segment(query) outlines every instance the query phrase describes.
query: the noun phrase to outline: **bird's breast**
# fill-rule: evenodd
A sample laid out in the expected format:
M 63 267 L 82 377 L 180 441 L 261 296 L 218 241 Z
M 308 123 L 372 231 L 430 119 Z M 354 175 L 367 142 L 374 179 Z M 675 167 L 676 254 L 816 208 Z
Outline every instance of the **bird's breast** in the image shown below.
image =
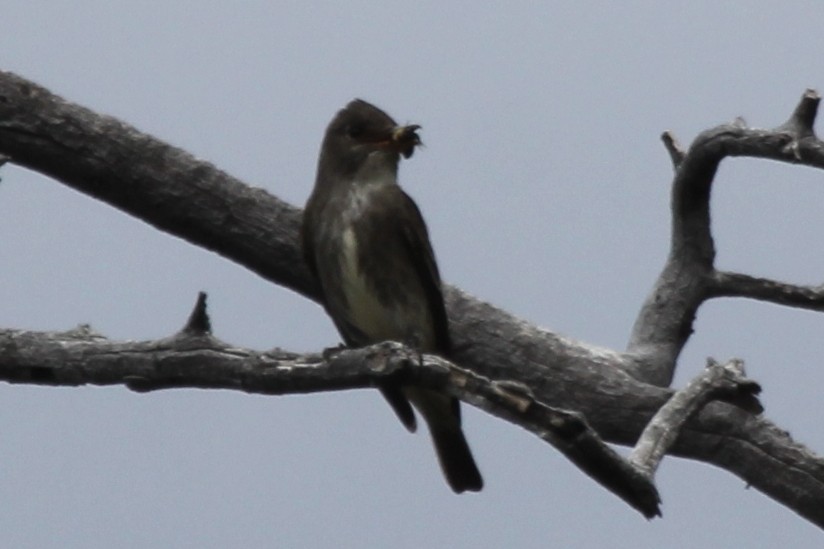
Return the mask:
M 349 323 L 358 329 L 366 339 L 362 344 L 393 340 L 425 348 L 434 346 L 434 333 L 431 315 L 417 276 L 405 257 L 388 261 L 375 261 L 374 258 L 386 255 L 387 249 L 369 249 L 374 246 L 380 248 L 384 243 L 379 239 L 370 239 L 368 235 L 371 228 L 356 227 L 355 223 L 346 223 L 340 235 L 339 256 L 340 286 L 345 303 L 345 314 Z

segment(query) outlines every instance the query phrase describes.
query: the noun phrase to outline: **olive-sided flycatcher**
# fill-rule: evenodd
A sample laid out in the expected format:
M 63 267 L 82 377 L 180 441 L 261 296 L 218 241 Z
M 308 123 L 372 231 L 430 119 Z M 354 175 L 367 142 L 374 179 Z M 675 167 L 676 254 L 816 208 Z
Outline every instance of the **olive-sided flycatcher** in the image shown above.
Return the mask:
M 387 340 L 399 341 L 421 352 L 449 356 L 450 340 L 439 274 L 425 224 L 416 203 L 398 186 L 397 175 L 401 154 L 408 159 L 420 143 L 417 125 L 399 126 L 383 111 L 362 100 L 354 100 L 338 112 L 327 128 L 321 148 L 315 185 L 305 209 L 302 231 L 304 257 L 322 289 L 324 306 L 348 346 L 363 346 Z M 456 492 L 481 490 L 483 482 L 462 431 L 458 400 L 440 393 L 412 386 L 386 387 L 380 389 L 409 431 L 415 431 L 416 421 L 410 401 L 428 423 L 441 467 L 450 486 Z

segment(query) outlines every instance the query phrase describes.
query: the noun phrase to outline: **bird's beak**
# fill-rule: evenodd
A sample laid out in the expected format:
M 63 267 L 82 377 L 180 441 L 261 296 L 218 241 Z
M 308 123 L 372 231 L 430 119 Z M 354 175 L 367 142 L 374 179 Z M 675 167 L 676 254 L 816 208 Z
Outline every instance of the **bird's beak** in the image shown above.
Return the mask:
M 400 126 L 396 127 L 392 130 L 390 143 L 392 147 L 402 154 L 406 158 L 412 157 L 416 146 L 423 144 L 416 132 L 420 129 L 420 125 L 409 125 L 407 126 Z

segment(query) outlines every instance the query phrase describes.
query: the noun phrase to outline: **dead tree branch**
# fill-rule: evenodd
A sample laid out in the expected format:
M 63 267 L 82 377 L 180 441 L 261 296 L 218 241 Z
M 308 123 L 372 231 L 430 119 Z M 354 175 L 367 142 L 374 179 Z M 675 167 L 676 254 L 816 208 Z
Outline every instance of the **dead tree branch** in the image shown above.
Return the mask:
M 673 158 L 675 169 L 672 194 L 672 231 L 669 257 L 657 281 L 637 317 L 627 350 L 635 358 L 641 380 L 667 387 L 672 381 L 678 357 L 693 331 L 693 324 L 698 307 L 709 298 L 724 296 L 738 296 L 764 299 L 785 305 L 814 308 L 815 292 L 807 288 L 719 272 L 715 268 L 715 249 L 711 229 L 710 202 L 711 188 L 720 162 L 728 156 L 744 156 L 800 164 L 824 169 L 824 143 L 816 137 L 812 128 L 820 98 L 816 92 L 807 89 L 790 119 L 774 130 L 761 130 L 749 128 L 740 120 L 708 130 L 700 134 L 682 157 L 672 135 L 666 133 L 663 140 Z
M 671 254 L 659 279 L 640 312 L 626 353 L 594 347 L 536 327 L 450 286 L 444 289 L 458 367 L 504 387 L 526 387 L 535 400 L 553 409 L 577 411 L 604 440 L 632 446 L 650 421 L 674 393 L 662 386 L 669 384 L 678 354 L 692 331 L 693 315 L 703 300 L 733 290 L 716 282 L 709 212 L 710 187 L 719 162 L 726 156 L 754 156 L 824 168 L 824 148 L 811 132 L 814 96 L 807 94 L 791 124 L 774 131 L 754 130 L 733 123 L 701 133 L 677 166 L 673 189 L 673 230 Z M 0 73 L 0 155 L 118 208 L 154 226 L 245 266 L 260 276 L 316 300 L 316 288 L 301 259 L 297 237 L 301 211 L 258 189 L 253 189 L 212 166 L 112 118 L 99 115 L 64 100 L 37 85 L 9 73 Z M 725 402 L 711 402 L 685 423 L 670 452 L 724 468 L 816 524 L 824 528 L 824 461 L 769 421 Z M 15 341 L 19 352 L 37 352 L 37 340 Z M 77 385 L 96 373 L 78 368 Z M 33 368 L 29 382 L 46 373 Z M 137 389 L 141 382 L 136 378 L 130 384 Z M 461 397 L 474 404 L 469 393 Z
M 758 384 L 744 377 L 743 363 L 739 360 L 732 360 L 725 364 L 721 364 L 710 359 L 704 372 L 691 381 L 686 387 L 673 395 L 666 404 L 662 406 L 643 431 L 629 458 L 631 463 L 652 477 L 664 456 L 672 446 L 685 423 L 711 401 L 717 399 L 726 400 L 754 414 L 763 413 L 763 408 L 755 397 L 761 390 Z
M 205 305 L 205 294 L 201 293 L 189 321 L 177 335 L 156 341 L 117 342 L 106 339 L 85 326 L 67 332 L 49 333 L 0 329 L 0 381 L 58 386 L 101 385 L 123 385 L 138 392 L 177 388 L 226 389 L 256 394 L 279 395 L 375 387 L 387 383 L 413 383 L 446 392 L 487 412 L 523 427 L 558 449 L 585 472 L 649 518 L 660 515 L 658 494 L 651 476 L 644 474 L 609 447 L 578 413 L 556 409 L 539 402 L 527 388 L 517 383 L 493 381 L 457 366 L 439 357 L 426 355 L 422 365 L 417 353 L 398 343 L 388 342 L 359 349 L 304 355 L 276 349 L 262 353 L 230 346 L 210 335 Z

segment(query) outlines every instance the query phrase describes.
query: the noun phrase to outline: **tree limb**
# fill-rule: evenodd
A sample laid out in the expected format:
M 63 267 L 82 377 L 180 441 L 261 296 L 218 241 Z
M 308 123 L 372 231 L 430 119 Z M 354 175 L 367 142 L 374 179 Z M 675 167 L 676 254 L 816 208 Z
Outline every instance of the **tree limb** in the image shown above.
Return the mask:
M 255 394 L 278 395 L 375 387 L 387 383 L 411 383 L 446 392 L 491 414 L 522 426 L 557 448 L 584 471 L 649 518 L 660 515 L 658 494 L 651 477 L 644 474 L 608 446 L 579 414 L 550 407 L 536 400 L 529 390 L 520 384 L 494 381 L 459 367 L 439 357 L 426 355 L 422 364 L 418 353 L 394 342 L 387 342 L 359 349 L 344 349 L 328 353 L 303 355 L 278 349 L 260 352 L 229 346 L 206 332 L 192 329 L 191 319 L 177 335 L 156 341 L 118 342 L 108 340 L 85 326 L 66 332 L 53 333 L 9 330 L 0 330 L 0 381 L 56 386 L 102 385 L 123 385 L 137 392 L 176 388 L 229 389 Z M 192 316 L 200 325 L 209 318 L 205 313 L 205 295 L 201 293 Z
M 654 473 L 664 456 L 672 446 L 682 429 L 683 425 L 709 402 L 717 398 L 728 401 L 754 414 L 763 413 L 763 408 L 755 396 L 762 390 L 758 384 L 744 377 L 743 361 L 733 359 L 724 365 L 710 359 L 704 372 L 691 381 L 685 388 L 674 394 L 666 404 L 662 406 L 643 431 L 629 458 L 630 462 L 651 477 Z
M 824 311 L 824 286 L 813 287 L 790 284 L 744 274 L 715 271 L 710 289 L 711 297 L 744 297 L 792 307 L 802 308 L 817 311 Z
M 702 132 L 682 157 L 671 133 L 664 134 L 665 145 L 673 158 L 675 169 L 672 194 L 672 231 L 669 257 L 658 279 L 640 311 L 634 325 L 627 352 L 635 357 L 642 380 L 665 387 L 672 382 L 678 357 L 693 331 L 693 323 L 699 306 L 707 299 L 721 296 L 778 297 L 777 285 L 755 284 L 755 280 L 715 272 L 715 249 L 711 231 L 710 208 L 711 187 L 720 162 L 728 156 L 743 156 L 770 159 L 824 169 L 824 143 L 816 137 L 812 127 L 820 98 L 816 92 L 807 89 L 789 120 L 774 130 L 749 129 L 742 119 Z M 785 286 L 780 304 L 810 308 L 809 291 Z
M 444 289 L 456 353 L 453 358 L 458 366 L 490 380 L 512 381 L 529 388 L 535 399 L 553 408 L 577 411 L 606 441 L 631 445 L 673 392 L 661 386 L 669 383 L 676 359 L 691 332 L 695 311 L 708 293 L 714 250 L 709 229 L 709 187 L 719 162 L 726 156 L 754 156 L 823 167 L 824 149 L 817 139 L 790 130 L 762 131 L 727 125 L 700 134 L 678 167 L 674 181 L 672 250 L 667 265 L 638 316 L 627 352 L 621 353 L 593 346 L 540 329 L 450 286 Z M 10 73 L 0 73 L 0 154 L 118 208 L 165 231 L 223 255 L 271 281 L 317 300 L 317 290 L 301 259 L 297 239 L 301 211 L 258 189 L 250 188 L 212 166 L 112 118 L 94 114 Z M 824 527 L 824 461 L 767 420 L 722 402 L 712 402 L 686 423 L 671 452 L 722 467 L 819 526 Z

